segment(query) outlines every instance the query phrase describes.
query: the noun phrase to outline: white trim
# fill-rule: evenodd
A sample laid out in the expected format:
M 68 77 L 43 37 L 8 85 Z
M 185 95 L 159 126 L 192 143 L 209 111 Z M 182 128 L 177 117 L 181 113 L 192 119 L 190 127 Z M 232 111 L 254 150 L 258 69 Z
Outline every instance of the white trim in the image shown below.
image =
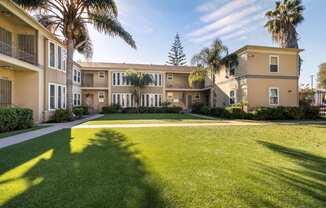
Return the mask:
M 55 43 L 50 40 L 48 40 L 48 68 L 51 69 L 60 71 L 66 73 L 66 49 Z M 54 46 L 54 66 L 51 66 L 51 46 L 50 48 L 51 44 L 55 45 Z M 61 49 L 61 69 L 57 66 L 59 65 L 58 61 L 58 53 L 60 47 Z
M 99 71 L 98 74 L 98 78 L 102 80 L 105 79 L 105 71 Z M 103 75 L 103 77 L 100 76 Z
M 237 102 L 237 90 L 235 89 L 231 89 L 229 92 L 229 105 L 232 105 L 236 104 Z M 230 99 L 231 101 L 231 96 L 230 95 L 233 90 L 234 94 L 234 102 L 235 103 L 231 104 Z
M 269 68 L 268 69 L 269 73 L 279 73 L 280 71 L 280 56 L 278 55 L 270 55 L 269 58 Z M 271 71 L 271 67 L 272 63 L 271 62 L 272 58 L 277 58 L 277 64 L 278 68 L 277 66 L 277 72 L 273 72 Z
M 61 88 L 61 109 L 65 109 L 66 107 L 66 97 L 67 93 L 66 89 L 66 85 L 59 84 L 55 83 L 48 83 L 48 111 L 56 111 L 54 110 L 58 109 L 58 91 L 59 85 Z M 50 86 L 54 86 L 54 108 L 51 108 L 51 103 L 50 98 L 51 100 L 50 93 Z
M 98 99 L 99 103 L 104 103 L 105 101 L 105 97 L 106 99 L 105 95 L 105 91 L 99 91 L 98 94 Z M 101 98 L 102 97 L 104 98 Z
M 269 94 L 268 98 L 269 102 L 269 105 L 274 106 L 279 106 L 280 104 L 280 89 L 277 87 L 269 87 L 269 93 L 267 94 Z M 276 89 L 277 91 L 277 96 L 278 94 L 277 99 L 278 97 L 277 101 L 277 104 L 272 104 L 271 101 L 271 91 L 272 89 Z
M 173 80 L 173 73 L 166 73 L 167 79 L 168 80 L 174 81 Z

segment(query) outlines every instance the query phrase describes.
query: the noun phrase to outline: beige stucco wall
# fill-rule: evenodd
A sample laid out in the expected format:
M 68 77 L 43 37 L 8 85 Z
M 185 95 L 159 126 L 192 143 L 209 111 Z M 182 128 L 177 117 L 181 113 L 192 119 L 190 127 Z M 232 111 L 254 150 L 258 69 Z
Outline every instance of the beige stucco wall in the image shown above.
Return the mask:
M 298 80 L 294 79 L 248 79 L 248 100 L 249 106 L 248 104 L 249 109 L 259 107 L 261 106 L 272 107 L 269 103 L 269 87 L 275 87 L 279 88 L 280 95 L 279 102 L 279 106 L 298 106 Z
M 82 71 L 82 83 L 83 83 L 87 82 L 85 77 L 88 76 L 92 76 L 92 80 L 91 83 L 93 85 L 89 87 L 94 87 L 107 88 L 109 84 L 108 83 L 108 71 L 106 70 L 99 70 L 97 71 Z M 103 78 L 99 78 L 99 72 L 103 72 L 105 73 L 105 77 Z M 89 82 L 88 84 L 90 84 Z
M 249 75 L 268 75 L 289 76 L 297 76 L 298 74 L 298 58 L 297 54 L 293 53 L 286 53 L 286 54 L 275 51 L 251 52 L 251 50 L 248 54 L 247 70 Z M 279 56 L 279 72 L 270 72 L 269 70 L 269 66 L 270 56 L 273 55 Z
M 82 105 L 85 106 L 89 107 L 90 112 L 97 112 L 95 113 L 101 112 L 103 107 L 106 106 L 108 106 L 108 91 L 106 90 L 82 90 Z M 104 101 L 103 103 L 100 103 L 98 97 L 98 93 L 101 91 L 105 92 L 105 96 Z
M 167 79 L 167 75 L 166 73 L 165 80 L 166 84 L 166 88 L 179 88 L 183 89 L 188 88 L 188 78 L 189 74 L 170 73 L 173 75 L 173 79 L 171 80 Z

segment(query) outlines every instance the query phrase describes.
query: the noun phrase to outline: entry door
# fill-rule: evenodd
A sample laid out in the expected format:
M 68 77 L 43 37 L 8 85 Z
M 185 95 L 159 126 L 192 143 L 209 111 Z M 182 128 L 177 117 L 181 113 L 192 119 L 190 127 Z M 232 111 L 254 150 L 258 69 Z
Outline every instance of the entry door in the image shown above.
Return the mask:
M 192 95 L 188 95 L 187 98 L 187 108 L 189 111 L 192 107 Z
M 6 107 L 11 105 L 12 95 L 12 82 L 10 80 L 6 80 L 0 79 L 0 107 L 2 106 Z

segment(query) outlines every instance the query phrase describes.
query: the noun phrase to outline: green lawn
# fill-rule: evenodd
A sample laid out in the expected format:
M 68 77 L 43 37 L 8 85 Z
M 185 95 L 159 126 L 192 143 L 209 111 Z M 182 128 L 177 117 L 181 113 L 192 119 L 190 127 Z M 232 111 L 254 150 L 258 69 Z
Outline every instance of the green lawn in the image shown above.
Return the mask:
M 326 126 L 272 126 L 197 127 L 178 127 L 115 129 L 67 129 L 30 141 L 0 150 L 0 207 L 30 208 L 101 207 L 124 208 L 165 207 L 210 208 L 222 207 L 229 208 L 240 207 L 307 208 L 326 207 Z
M 214 119 L 204 119 L 187 114 L 107 114 L 102 117 L 92 121 L 87 122 L 86 124 L 94 125 L 103 124 L 133 124 L 154 123 L 203 123 L 218 122 L 218 120 Z
M 34 127 L 27 129 L 19 130 L 8 132 L 0 133 L 0 139 L 7 137 L 12 136 L 19 134 L 24 133 L 35 130 L 47 127 L 49 126 L 34 126 Z

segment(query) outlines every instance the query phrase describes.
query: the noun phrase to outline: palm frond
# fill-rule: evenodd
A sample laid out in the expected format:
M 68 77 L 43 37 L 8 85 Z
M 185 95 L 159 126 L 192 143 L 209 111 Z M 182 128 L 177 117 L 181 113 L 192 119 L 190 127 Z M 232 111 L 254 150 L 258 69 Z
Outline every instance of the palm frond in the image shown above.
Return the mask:
M 109 11 L 111 11 L 113 15 L 113 16 L 117 17 L 118 15 L 118 11 L 117 6 L 114 0 L 84 0 L 84 4 L 89 8 L 91 8 L 98 11 L 100 10 L 108 12 Z M 93 12 L 94 14 L 94 11 Z
M 136 48 L 136 44 L 131 35 L 126 31 L 115 17 L 105 14 L 91 14 L 91 17 L 90 17 L 93 22 L 94 27 L 100 32 L 113 36 L 117 36 L 121 38 L 129 45 L 134 48 Z

